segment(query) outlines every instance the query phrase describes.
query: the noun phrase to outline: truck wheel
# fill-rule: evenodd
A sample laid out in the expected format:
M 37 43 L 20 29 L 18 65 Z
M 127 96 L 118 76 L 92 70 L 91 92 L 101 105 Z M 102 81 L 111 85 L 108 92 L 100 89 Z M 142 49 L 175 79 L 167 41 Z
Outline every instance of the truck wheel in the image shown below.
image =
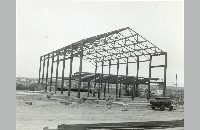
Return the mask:
M 169 106 L 169 111 L 172 111 L 173 110 L 173 106 Z
M 163 104 L 160 108 L 161 111 L 164 111 L 165 110 L 165 106 Z
M 150 108 L 154 109 L 157 107 L 153 106 Z

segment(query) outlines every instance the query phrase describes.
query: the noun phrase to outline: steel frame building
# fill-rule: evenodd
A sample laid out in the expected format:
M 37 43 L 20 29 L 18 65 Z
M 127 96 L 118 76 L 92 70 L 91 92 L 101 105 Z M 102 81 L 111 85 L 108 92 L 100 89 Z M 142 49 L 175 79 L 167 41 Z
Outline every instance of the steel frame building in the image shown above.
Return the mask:
M 58 79 L 61 78 L 61 94 L 63 94 L 63 88 L 65 80 L 69 80 L 68 95 L 69 97 L 72 84 L 72 80 L 78 80 L 78 93 L 77 97 L 80 98 L 80 88 L 82 82 L 88 82 L 88 97 L 89 95 L 89 91 L 90 83 L 94 81 L 94 85 L 99 84 L 98 93 L 98 98 L 100 98 L 100 90 L 104 89 L 104 97 L 106 92 L 106 87 L 108 87 L 108 94 L 109 92 L 109 84 L 116 84 L 116 98 L 121 97 L 121 84 L 125 85 L 125 92 L 127 92 L 127 88 L 131 87 L 132 91 L 132 99 L 134 99 L 139 84 L 148 84 L 148 94 L 147 98 L 150 99 L 150 83 L 162 83 L 164 87 L 163 88 L 163 96 L 165 96 L 166 84 L 167 55 L 167 52 L 162 51 L 162 50 L 150 42 L 139 34 L 128 27 L 113 31 L 99 35 L 84 39 L 70 45 L 64 47 L 55 51 L 51 52 L 40 57 L 39 78 L 38 84 L 45 85 L 45 91 L 47 91 L 47 86 L 50 86 L 50 92 L 51 90 L 53 78 L 55 78 L 55 92 L 57 91 L 58 83 Z M 164 67 L 164 78 L 163 82 L 157 82 L 158 78 L 152 78 L 151 75 L 152 68 L 156 68 L 157 67 Z M 140 62 L 149 62 L 149 77 L 138 77 Z M 95 69 L 94 73 L 82 72 L 82 64 L 83 60 L 88 61 L 95 65 Z M 152 66 L 152 57 L 164 55 L 165 59 L 164 65 Z M 80 57 L 80 62 L 79 71 L 73 75 L 72 72 L 73 67 L 72 65 L 74 57 Z M 130 63 L 136 63 L 137 65 L 137 72 L 135 76 L 130 76 L 128 70 Z M 64 74 L 66 60 L 70 60 L 70 68 L 69 77 L 65 77 L 65 72 Z M 126 75 L 119 75 L 119 70 L 120 64 L 126 64 Z M 62 77 L 58 77 L 58 68 L 60 61 L 63 65 L 62 72 Z M 117 65 L 116 75 L 111 75 L 110 70 L 113 65 Z M 104 66 L 109 66 L 109 74 L 103 74 Z M 55 62 L 56 64 L 56 77 L 53 77 L 53 68 Z M 51 61 L 52 59 L 50 78 L 48 72 L 50 59 Z M 97 69 L 98 65 L 102 67 L 102 73 L 97 73 Z M 46 68 L 46 77 L 44 77 L 44 71 Z M 131 62 L 130 59 L 136 60 L 133 62 Z M 47 59 L 47 64 L 45 67 L 45 62 Z M 104 88 L 102 87 L 104 82 L 105 84 Z M 41 74 L 41 69 L 43 70 L 42 75 Z M 48 80 L 50 82 L 48 85 Z M 139 60 L 144 59 L 146 60 Z

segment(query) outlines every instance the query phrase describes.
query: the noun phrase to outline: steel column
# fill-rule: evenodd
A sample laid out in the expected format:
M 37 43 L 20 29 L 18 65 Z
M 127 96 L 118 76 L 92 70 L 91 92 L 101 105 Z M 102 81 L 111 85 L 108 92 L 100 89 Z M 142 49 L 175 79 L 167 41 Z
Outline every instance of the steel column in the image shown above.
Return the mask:
M 57 86 L 58 82 L 58 73 L 59 61 L 59 57 L 60 53 L 58 51 L 57 54 L 57 63 L 56 72 L 56 76 L 55 89 L 55 94 L 57 90 L 57 88 L 58 84 Z
M 152 56 L 150 54 L 149 65 L 149 75 L 148 88 L 147 100 L 151 99 L 150 98 L 150 84 L 151 72 L 151 68 Z
M 111 66 L 111 59 L 109 62 L 109 74 L 110 76 Z M 109 81 L 108 83 L 108 94 L 109 92 Z
M 119 66 L 119 59 L 117 59 L 117 75 L 116 88 L 116 98 L 117 100 L 118 88 L 118 78 Z
M 166 91 L 166 76 L 167 62 L 167 51 L 165 54 L 165 61 L 164 74 L 164 82 L 163 93 L 163 97 L 165 97 L 166 93 L 165 95 Z
M 136 81 L 138 81 L 139 73 L 139 61 L 140 63 L 139 59 L 139 55 L 137 58 L 137 68 Z M 137 82 L 136 87 L 136 96 L 138 97 L 139 96 L 138 93 L 138 86 L 139 84 Z
M 101 75 L 103 79 L 103 68 L 104 62 L 102 60 L 102 75 Z M 101 83 L 101 90 L 103 86 L 102 83 L 101 81 Z
M 119 94 L 119 98 L 121 98 L 121 84 L 120 82 L 120 87 Z
M 134 80 L 132 87 L 132 100 L 134 100 L 135 96 L 135 77 Z
M 51 69 L 51 73 L 50 86 L 50 90 L 49 90 L 51 93 L 52 80 L 53 73 L 53 69 L 54 57 L 54 53 L 52 53 L 52 62 Z
M 88 98 L 89 96 L 90 90 L 89 92 L 90 86 L 90 81 L 88 81 Z
M 40 63 L 39 70 L 39 74 L 38 85 L 40 84 L 40 77 L 41 69 L 41 65 L 42 57 L 40 57 Z
M 97 63 L 96 61 L 95 68 L 95 77 L 97 72 Z M 96 77 L 95 78 L 94 89 L 96 86 Z
M 98 95 L 98 99 L 100 99 L 100 91 L 101 81 L 101 77 L 102 77 L 100 73 L 99 78 L 99 82 Z
M 71 51 L 70 62 L 70 66 L 69 79 L 68 93 L 68 98 L 70 95 L 71 88 L 71 84 L 72 70 L 73 56 L 73 45 L 71 45 Z
M 47 59 L 48 57 L 47 62 L 47 68 L 46 75 L 46 79 L 45 92 L 47 91 L 47 87 L 48 77 L 48 73 L 49 61 L 49 54 L 48 56 Z
M 126 70 L 126 76 L 128 76 L 128 57 L 127 57 Z M 127 89 L 128 86 L 126 82 L 125 89 L 125 94 L 127 95 L 128 92 Z
M 106 94 L 105 96 L 106 92 L 106 83 L 105 81 L 104 92 L 104 97 L 106 97 Z
M 44 55 L 43 62 L 43 67 L 42 80 L 42 84 L 43 86 L 44 74 L 45 62 L 45 57 Z
M 80 51 L 80 60 L 79 73 L 78 87 L 78 93 L 77 97 L 80 98 L 80 94 L 81 80 L 82 66 L 83 52 L 83 42 L 81 42 L 80 49 L 81 53 Z
M 64 80 L 64 76 L 65 64 L 65 60 L 66 50 L 64 50 L 63 59 L 63 64 L 62 75 L 61 88 L 61 94 L 63 94 Z

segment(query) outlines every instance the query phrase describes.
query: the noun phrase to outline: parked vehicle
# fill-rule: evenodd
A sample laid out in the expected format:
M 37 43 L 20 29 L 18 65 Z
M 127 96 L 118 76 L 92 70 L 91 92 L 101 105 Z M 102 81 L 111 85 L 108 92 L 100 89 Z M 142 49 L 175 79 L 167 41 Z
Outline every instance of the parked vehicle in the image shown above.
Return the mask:
M 151 108 L 154 109 L 158 108 L 162 111 L 163 111 L 167 108 L 170 110 L 168 111 L 172 111 L 173 110 L 173 106 L 174 106 L 171 99 L 169 98 L 171 97 L 157 97 L 154 99 L 150 100 Z

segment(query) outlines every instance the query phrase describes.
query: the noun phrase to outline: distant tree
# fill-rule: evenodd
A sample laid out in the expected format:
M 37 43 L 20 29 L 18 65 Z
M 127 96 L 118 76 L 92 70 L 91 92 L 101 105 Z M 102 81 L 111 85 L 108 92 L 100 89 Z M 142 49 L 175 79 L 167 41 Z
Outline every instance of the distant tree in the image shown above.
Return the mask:
M 25 85 L 16 83 L 16 90 L 27 90 L 27 87 Z
M 36 83 L 32 83 L 28 85 L 27 88 L 29 91 L 35 91 L 38 86 L 38 84 Z
M 36 91 L 34 90 L 38 87 L 37 83 L 33 83 L 29 84 L 26 86 L 25 85 L 16 83 L 16 90 L 23 90 Z

